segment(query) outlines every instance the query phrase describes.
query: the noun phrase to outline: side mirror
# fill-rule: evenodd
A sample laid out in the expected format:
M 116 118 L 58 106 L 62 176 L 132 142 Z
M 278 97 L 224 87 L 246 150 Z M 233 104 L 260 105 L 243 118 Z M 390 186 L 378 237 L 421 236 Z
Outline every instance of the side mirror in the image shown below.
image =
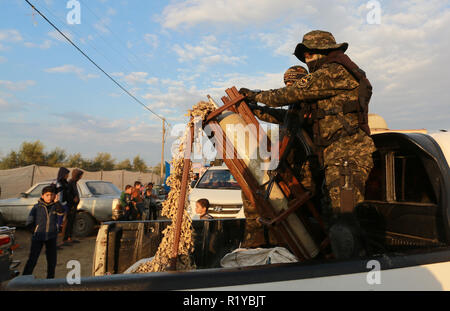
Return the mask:
M 28 198 L 29 194 L 25 193 L 21 193 L 20 196 L 20 197 L 24 198 Z

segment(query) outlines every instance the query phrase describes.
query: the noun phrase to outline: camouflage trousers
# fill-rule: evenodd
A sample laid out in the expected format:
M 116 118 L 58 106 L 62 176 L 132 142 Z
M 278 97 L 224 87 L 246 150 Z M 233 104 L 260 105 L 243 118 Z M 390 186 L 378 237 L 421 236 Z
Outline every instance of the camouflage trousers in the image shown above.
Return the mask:
M 322 210 L 326 219 L 338 215 L 342 212 L 341 195 L 341 189 L 349 188 L 353 190 L 353 206 L 364 201 L 364 190 L 365 184 L 373 167 L 372 153 L 376 151 L 376 149 L 372 139 L 361 131 L 350 137 L 344 137 L 330 145 L 323 151 L 324 165 L 324 175 L 325 179 L 323 192 L 325 199 L 325 205 Z M 268 243 L 273 245 L 277 245 L 277 241 L 274 235 L 256 220 L 260 216 L 255 206 L 242 194 L 244 212 L 247 219 L 245 229 L 245 234 L 243 243 L 240 247 L 247 248 L 259 247 Z M 316 194 L 316 177 L 318 168 L 317 164 L 311 161 L 308 161 L 303 164 L 301 171 L 301 177 L 300 181 L 304 188 Z M 350 173 L 346 180 L 346 184 L 341 184 L 344 171 Z
M 260 247 L 267 244 L 276 245 L 278 244 L 276 239 L 272 232 L 266 228 L 260 223 L 256 220 L 260 217 L 255 205 L 252 204 L 250 200 L 246 198 L 242 191 L 242 197 L 244 212 L 246 219 L 245 230 L 243 242 L 241 245 L 242 248 L 255 248 Z
M 324 210 L 334 216 L 344 212 L 349 212 L 348 207 L 343 205 L 348 205 L 345 201 L 352 200 L 353 207 L 364 200 L 364 195 L 365 185 L 373 166 L 373 160 L 372 155 L 376 150 L 375 146 L 372 139 L 361 131 L 351 137 L 343 137 L 326 148 L 323 153 L 325 181 L 325 193 L 329 201 L 328 210 Z M 346 196 L 349 193 L 350 197 Z

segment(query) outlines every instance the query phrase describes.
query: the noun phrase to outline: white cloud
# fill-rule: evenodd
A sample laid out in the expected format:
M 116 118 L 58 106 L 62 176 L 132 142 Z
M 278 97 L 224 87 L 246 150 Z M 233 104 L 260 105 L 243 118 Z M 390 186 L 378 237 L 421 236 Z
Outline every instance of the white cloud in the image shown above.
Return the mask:
M 68 64 L 62 66 L 45 69 L 45 72 L 49 73 L 66 74 L 68 73 L 77 75 L 80 79 L 85 80 L 91 79 L 94 78 L 98 78 L 99 76 L 95 74 L 86 74 L 84 69 L 73 65 Z
M 22 91 L 28 88 L 28 87 L 36 85 L 36 82 L 32 80 L 20 81 L 15 82 L 11 81 L 4 80 L 0 80 L 0 87 L 4 88 L 11 91 Z
M 157 48 L 159 44 L 159 40 L 157 35 L 148 33 L 144 35 L 144 39 L 146 43 L 154 49 L 156 49 Z
M 305 0 L 284 0 L 281 2 L 270 0 L 230 0 L 226 1 L 220 0 L 187 0 L 185 1 L 177 1 L 166 6 L 163 11 L 161 20 L 163 27 L 171 29 L 176 29 L 182 26 L 187 27 L 191 27 L 198 24 L 217 25 L 245 26 L 251 24 L 261 24 L 284 15 L 294 15 L 299 16 L 314 11 L 312 4 L 316 2 Z
M 181 63 L 198 61 L 204 66 L 198 68 L 204 71 L 205 67 L 209 65 L 220 63 L 227 64 L 235 64 L 239 63 L 243 61 L 244 57 L 233 56 L 229 55 L 230 53 L 224 43 L 218 44 L 216 37 L 212 35 L 202 37 L 198 45 L 186 44 L 182 46 L 178 44 L 174 44 L 173 50 L 178 56 L 178 61 Z

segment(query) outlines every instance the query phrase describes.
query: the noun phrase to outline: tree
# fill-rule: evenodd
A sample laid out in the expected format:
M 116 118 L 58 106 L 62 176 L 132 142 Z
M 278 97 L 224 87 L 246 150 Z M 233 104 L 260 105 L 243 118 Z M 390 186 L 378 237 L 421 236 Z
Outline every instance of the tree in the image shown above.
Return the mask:
M 129 159 L 125 159 L 125 160 L 121 162 L 116 165 L 116 169 L 123 170 L 127 170 L 131 171 L 133 168 L 133 167 L 130 160 Z
M 19 158 L 18 154 L 14 151 L 11 151 L 9 154 L 0 161 L 0 169 L 9 169 L 16 168 L 20 166 L 19 162 Z
M 55 148 L 54 150 L 49 153 L 45 156 L 45 161 L 47 166 L 55 167 L 59 167 L 63 165 L 64 161 L 65 161 L 67 156 L 65 151 L 64 150 L 59 148 Z
M 85 169 L 87 165 L 87 163 L 85 159 L 83 159 L 81 154 L 80 153 L 76 153 L 74 154 L 69 156 L 66 161 L 65 166 L 71 168 L 78 168 Z
M 20 166 L 26 166 L 35 164 L 36 165 L 44 165 L 45 163 L 44 145 L 38 140 L 34 142 L 26 142 L 22 143 L 21 148 L 18 153 L 19 163 Z
M 91 163 L 90 168 L 92 170 L 101 170 L 110 171 L 114 169 L 115 163 L 115 159 L 112 158 L 111 154 L 107 153 L 104 153 L 100 152 L 96 156 Z
M 141 172 L 143 172 L 147 170 L 147 166 L 144 160 L 139 157 L 141 156 L 136 156 L 133 160 L 133 170 Z

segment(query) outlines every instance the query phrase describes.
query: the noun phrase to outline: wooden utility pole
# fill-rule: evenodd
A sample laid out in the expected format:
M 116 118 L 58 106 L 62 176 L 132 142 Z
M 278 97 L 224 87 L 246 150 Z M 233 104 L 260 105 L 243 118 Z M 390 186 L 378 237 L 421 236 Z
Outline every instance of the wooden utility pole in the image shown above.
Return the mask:
M 160 174 L 161 180 L 161 184 L 163 183 L 165 162 L 164 162 L 165 136 L 166 132 L 165 125 L 165 118 L 163 118 L 162 121 L 162 144 L 161 161 Z

